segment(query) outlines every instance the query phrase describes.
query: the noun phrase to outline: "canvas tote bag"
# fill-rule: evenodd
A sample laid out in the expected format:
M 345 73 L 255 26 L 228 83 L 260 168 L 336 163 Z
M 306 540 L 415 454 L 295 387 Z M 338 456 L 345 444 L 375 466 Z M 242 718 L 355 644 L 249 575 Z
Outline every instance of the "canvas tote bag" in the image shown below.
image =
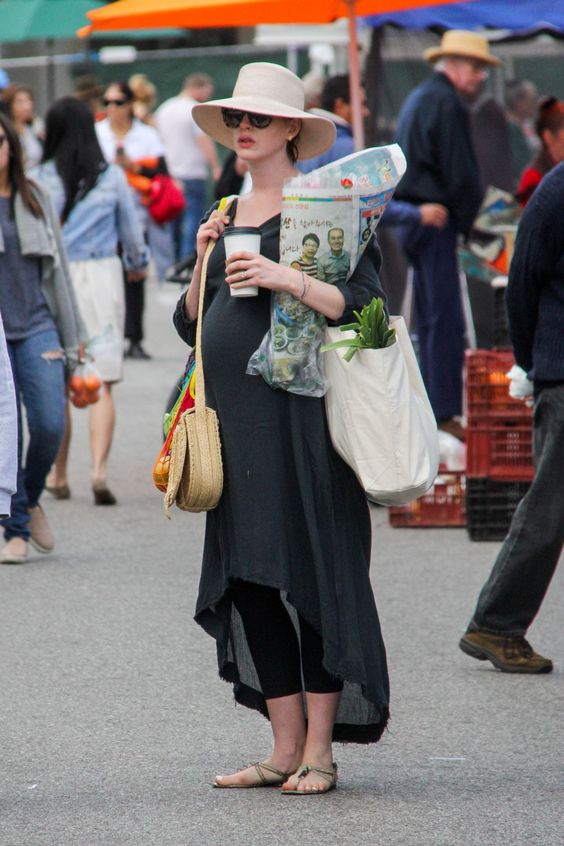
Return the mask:
M 359 349 L 350 362 L 343 361 L 346 349 L 330 350 L 323 355 L 329 385 L 325 398 L 329 430 L 335 450 L 354 471 L 369 500 L 385 505 L 399 505 L 408 503 L 424 493 L 433 485 L 439 466 L 439 448 L 436 421 L 430 405 L 404 319 L 392 316 L 389 327 L 396 329 L 396 342 L 385 349 Z M 339 327 L 326 329 L 326 342 L 330 343 L 355 334 L 340 332 Z

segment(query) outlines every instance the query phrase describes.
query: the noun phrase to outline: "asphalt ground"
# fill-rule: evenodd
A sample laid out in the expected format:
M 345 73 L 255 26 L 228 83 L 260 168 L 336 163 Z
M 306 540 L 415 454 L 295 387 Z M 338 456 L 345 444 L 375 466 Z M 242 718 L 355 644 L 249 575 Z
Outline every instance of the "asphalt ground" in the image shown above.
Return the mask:
M 276 790 L 223 791 L 211 789 L 213 776 L 264 757 L 269 752 L 269 725 L 261 716 L 234 705 L 230 687 L 217 677 L 214 643 L 192 622 L 205 517 L 174 510 L 172 521 L 164 519 L 161 496 L 151 485 L 151 465 L 160 447 L 159 425 L 166 397 L 183 366 L 187 351 L 173 331 L 171 319 L 177 288 L 150 286 L 146 346 L 155 356 L 148 362 L 127 361 L 125 381 L 116 389 L 118 421 L 109 480 L 119 502 L 115 508 L 94 507 L 89 487 L 86 414 L 76 410 L 70 477 L 72 500 L 58 503 L 45 493 L 43 503 L 58 540 L 53 555 L 32 554 L 24 567 L 0 567 L 0 846 L 200 846 L 298 843 L 385 846 L 562 846 L 564 839 L 563 639 L 564 575 L 561 567 L 529 636 L 535 647 L 556 662 L 553 674 L 539 677 L 505 675 L 462 654 L 456 646 L 500 545 L 469 542 L 465 530 L 391 530 L 385 509 L 373 508 L 372 578 L 388 650 L 392 689 L 390 729 L 376 747 L 338 746 L 335 751 L 341 774 L 338 791 L 319 797 L 281 797 Z

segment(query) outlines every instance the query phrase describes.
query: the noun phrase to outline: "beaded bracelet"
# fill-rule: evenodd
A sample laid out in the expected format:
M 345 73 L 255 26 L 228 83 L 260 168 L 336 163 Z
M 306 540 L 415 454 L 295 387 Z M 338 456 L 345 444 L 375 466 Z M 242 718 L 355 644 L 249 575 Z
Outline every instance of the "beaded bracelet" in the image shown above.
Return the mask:
M 302 293 L 300 297 L 300 302 L 303 302 L 305 298 L 309 293 L 310 288 L 313 280 L 302 271 L 300 271 L 302 276 L 302 284 L 303 286 Z

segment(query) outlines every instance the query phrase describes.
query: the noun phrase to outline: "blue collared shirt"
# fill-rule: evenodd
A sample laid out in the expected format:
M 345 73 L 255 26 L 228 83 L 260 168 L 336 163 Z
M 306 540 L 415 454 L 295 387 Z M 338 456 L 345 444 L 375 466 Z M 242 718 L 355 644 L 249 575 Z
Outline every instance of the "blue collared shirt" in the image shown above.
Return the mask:
M 123 173 L 117 165 L 109 165 L 99 178 L 95 186 L 73 208 L 63 227 L 63 238 L 69 260 L 76 261 L 106 258 L 118 255 L 118 242 L 122 249 L 122 259 L 126 270 L 140 270 L 148 265 L 149 253 L 135 209 L 130 190 Z M 52 160 L 39 166 L 32 174 L 49 192 L 59 216 L 62 212 L 65 201 L 64 186 Z

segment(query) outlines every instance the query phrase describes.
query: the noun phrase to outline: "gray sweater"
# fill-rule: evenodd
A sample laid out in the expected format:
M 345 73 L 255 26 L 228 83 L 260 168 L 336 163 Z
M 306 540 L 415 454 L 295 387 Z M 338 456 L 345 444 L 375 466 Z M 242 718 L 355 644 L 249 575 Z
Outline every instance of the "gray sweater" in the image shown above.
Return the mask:
M 22 255 L 41 258 L 42 291 L 57 328 L 61 342 L 65 352 L 68 372 L 75 368 L 78 357 L 78 345 L 87 341 L 86 332 L 80 316 L 76 301 L 60 227 L 54 207 L 48 194 L 37 183 L 32 183 L 34 192 L 42 208 L 44 218 L 36 218 L 24 204 L 20 196 L 16 195 L 14 207 L 16 227 Z M 4 239 L 0 229 L 0 252 L 4 252 Z
M 11 365 L 7 349 L 2 320 L 0 314 L 0 518 L 10 514 L 11 495 L 16 491 L 17 459 L 17 417 L 15 396 Z

